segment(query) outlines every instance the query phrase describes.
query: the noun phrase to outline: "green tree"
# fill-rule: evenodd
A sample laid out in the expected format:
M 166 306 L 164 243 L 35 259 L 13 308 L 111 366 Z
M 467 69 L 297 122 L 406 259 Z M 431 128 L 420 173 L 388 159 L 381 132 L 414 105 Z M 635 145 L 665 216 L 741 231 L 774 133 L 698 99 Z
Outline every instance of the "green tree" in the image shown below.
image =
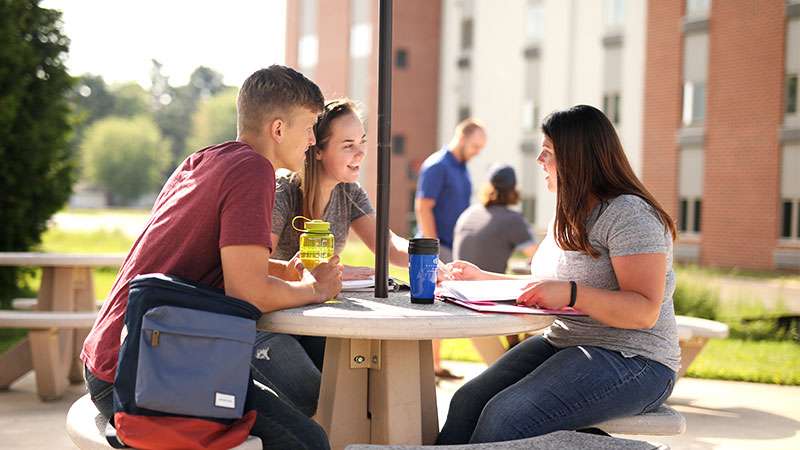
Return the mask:
M 0 251 L 24 251 L 39 243 L 49 218 L 65 204 L 69 197 L 75 180 L 73 159 L 68 144 L 70 130 L 68 96 L 72 82 L 63 63 L 70 42 L 61 30 L 61 12 L 40 7 L 37 0 L 0 0 Z M 0 306 L 7 305 L 6 301 L 16 291 L 17 269 L 0 268 Z
M 98 121 L 87 129 L 81 148 L 84 174 L 88 180 L 105 191 L 110 203 L 116 205 L 127 204 L 144 194 L 158 189 L 162 181 L 161 173 L 169 161 L 169 143 L 164 139 L 155 123 L 149 117 L 139 116 L 131 119 L 111 117 Z
M 114 105 L 110 115 L 124 117 L 131 117 L 149 114 L 152 112 L 150 95 L 137 82 L 130 82 L 112 86 L 111 91 L 114 98 Z
M 155 118 L 164 136 L 170 139 L 172 146 L 172 166 L 177 165 L 184 156 L 187 145 L 187 140 L 192 128 L 192 117 L 196 110 L 199 102 L 222 91 L 226 88 L 222 81 L 222 75 L 212 69 L 202 66 L 197 67 L 192 73 L 188 85 L 176 87 L 171 86 L 167 77 L 161 71 L 161 64 L 154 59 L 151 71 L 151 95 L 157 108 L 155 114 Z
M 237 134 L 236 127 L 236 101 L 237 89 L 229 88 L 201 102 L 193 117 L 192 124 L 192 132 L 187 141 L 186 155 L 204 147 L 226 141 L 235 139 Z

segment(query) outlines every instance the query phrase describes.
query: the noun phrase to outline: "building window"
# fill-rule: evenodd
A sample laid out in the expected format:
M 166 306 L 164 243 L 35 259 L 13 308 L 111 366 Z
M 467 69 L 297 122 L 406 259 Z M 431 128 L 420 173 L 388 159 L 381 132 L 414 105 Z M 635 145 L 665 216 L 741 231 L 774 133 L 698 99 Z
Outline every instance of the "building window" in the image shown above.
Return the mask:
M 620 93 L 608 93 L 603 95 L 603 110 L 610 121 L 615 125 L 619 125 L 620 121 Z
M 408 54 L 406 49 L 397 49 L 395 56 L 395 66 L 398 68 L 406 68 L 408 63 Z
M 541 0 L 529 0 L 527 11 L 526 34 L 526 39 L 528 43 L 535 43 L 541 41 L 544 34 L 544 19 L 543 6 Z
M 392 138 L 392 153 L 399 156 L 405 154 L 406 139 L 404 135 L 394 135 Z
M 458 112 L 458 122 L 460 122 L 470 117 L 471 117 L 471 108 L 468 106 L 460 106 Z
M 690 17 L 704 17 L 708 16 L 710 9 L 711 0 L 686 0 L 686 15 Z
M 410 191 L 410 198 L 409 207 L 407 213 L 407 219 L 409 234 L 409 236 L 415 236 L 417 232 L 417 225 L 415 209 L 416 194 L 416 190 L 414 189 Z
M 703 124 L 705 113 L 705 82 L 685 82 L 683 92 L 683 109 L 682 116 L 684 125 L 689 126 Z
M 793 236 L 792 229 L 792 221 L 794 216 L 792 213 L 794 207 L 794 203 L 790 200 L 784 199 L 782 203 L 782 214 L 781 221 L 782 225 L 781 230 L 781 237 L 785 239 L 789 239 Z
M 461 50 L 471 50 L 473 45 L 473 18 L 464 18 L 461 23 Z
M 522 119 L 522 126 L 523 130 L 528 132 L 532 132 L 536 131 L 538 126 L 539 120 L 539 112 L 538 108 L 533 99 L 528 99 L 523 102 Z
M 786 80 L 786 97 L 785 102 L 786 106 L 785 111 L 786 114 L 796 114 L 798 111 L 797 107 L 798 87 L 798 78 L 797 74 L 788 74 Z
M 531 224 L 536 224 L 536 201 L 535 196 L 523 196 L 521 200 L 522 213 L 526 221 Z
M 781 167 L 781 237 L 785 239 L 800 239 L 800 177 L 796 174 L 800 173 L 800 145 L 785 145 L 782 152 Z
M 313 77 L 314 71 L 318 61 L 318 46 L 317 27 L 318 5 L 317 0 L 303 0 L 300 5 L 299 12 L 300 15 L 298 49 L 298 65 L 307 77 Z
M 702 201 L 698 198 L 680 198 L 679 227 L 679 231 L 683 233 L 695 233 L 699 234 L 701 231 L 701 219 Z
M 700 233 L 702 221 L 702 207 L 704 156 L 702 147 L 685 147 L 680 150 L 679 165 L 679 207 L 678 228 L 681 233 Z
M 607 0 L 604 3 L 605 17 L 606 27 L 621 27 L 624 23 L 625 0 Z
M 682 118 L 683 126 L 701 126 L 705 116 L 706 84 L 708 69 L 708 49 L 709 41 L 708 32 L 687 34 L 684 39 L 683 60 L 683 85 Z

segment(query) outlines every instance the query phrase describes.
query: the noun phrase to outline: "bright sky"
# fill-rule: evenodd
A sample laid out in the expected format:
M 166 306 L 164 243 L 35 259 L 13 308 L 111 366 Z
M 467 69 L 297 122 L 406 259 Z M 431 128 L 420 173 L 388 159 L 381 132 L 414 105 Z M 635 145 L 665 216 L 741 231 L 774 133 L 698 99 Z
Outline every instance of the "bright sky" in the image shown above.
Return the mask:
M 285 0 L 227 0 L 223 2 L 174 0 L 44 0 L 41 6 L 62 11 L 63 30 L 71 41 L 67 65 L 72 76 L 87 73 L 102 75 L 107 82 L 137 81 L 147 89 L 150 84 L 151 59 L 156 59 L 163 64 L 162 71 L 170 77 L 170 83 L 175 86 L 186 84 L 191 73 L 197 66 L 205 65 L 223 74 L 226 84 L 237 86 L 253 71 L 271 64 L 284 62 L 285 20 Z

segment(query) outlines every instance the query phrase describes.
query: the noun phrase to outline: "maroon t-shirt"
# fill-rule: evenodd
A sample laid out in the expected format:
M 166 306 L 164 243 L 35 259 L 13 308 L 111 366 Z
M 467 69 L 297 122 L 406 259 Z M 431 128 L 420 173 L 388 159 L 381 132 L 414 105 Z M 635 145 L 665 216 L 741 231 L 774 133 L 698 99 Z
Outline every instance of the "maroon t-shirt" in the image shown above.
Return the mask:
M 275 191 L 275 173 L 270 161 L 257 153 L 246 143 L 233 141 L 206 148 L 191 155 L 176 169 L 164 186 L 155 203 L 147 225 L 135 242 L 118 273 L 114 284 L 82 349 L 81 358 L 93 374 L 104 381 L 113 382 L 115 375 L 128 294 L 128 283 L 137 275 L 149 273 L 165 273 L 219 288 L 224 288 L 220 248 L 231 245 L 258 245 L 272 249 L 270 238 L 272 213 Z

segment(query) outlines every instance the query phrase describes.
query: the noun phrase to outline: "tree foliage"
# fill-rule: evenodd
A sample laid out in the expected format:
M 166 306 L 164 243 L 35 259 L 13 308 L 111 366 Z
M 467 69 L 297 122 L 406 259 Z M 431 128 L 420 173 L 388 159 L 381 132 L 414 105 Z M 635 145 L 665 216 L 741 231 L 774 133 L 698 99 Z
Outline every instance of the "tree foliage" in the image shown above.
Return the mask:
M 209 98 L 201 103 L 194 115 L 192 122 L 192 132 L 187 141 L 188 144 L 184 156 L 204 147 L 236 138 L 236 103 L 237 89 L 230 88 Z
M 0 251 L 25 251 L 38 243 L 50 217 L 64 205 L 70 195 L 74 181 L 74 162 L 68 144 L 70 129 L 68 96 L 72 82 L 63 63 L 69 46 L 69 40 L 61 31 L 60 12 L 39 7 L 37 0 L 0 0 L 0 215 Z M 0 302 L 9 297 L 16 289 L 16 270 L 0 268 Z
M 129 204 L 144 194 L 158 189 L 162 181 L 162 172 L 170 162 L 168 142 L 164 139 L 155 123 L 145 115 L 133 118 L 111 117 L 98 121 L 88 128 L 81 146 L 84 175 L 88 180 L 105 191 L 112 205 Z

